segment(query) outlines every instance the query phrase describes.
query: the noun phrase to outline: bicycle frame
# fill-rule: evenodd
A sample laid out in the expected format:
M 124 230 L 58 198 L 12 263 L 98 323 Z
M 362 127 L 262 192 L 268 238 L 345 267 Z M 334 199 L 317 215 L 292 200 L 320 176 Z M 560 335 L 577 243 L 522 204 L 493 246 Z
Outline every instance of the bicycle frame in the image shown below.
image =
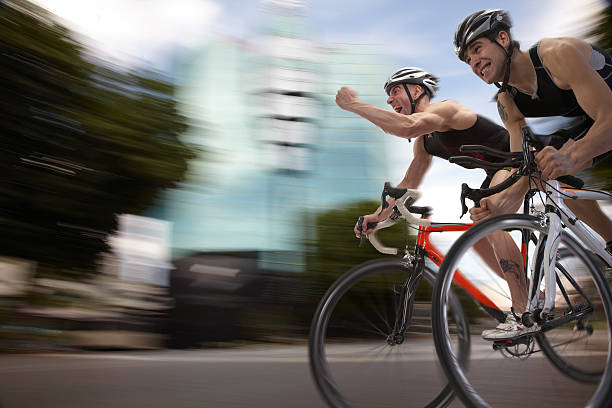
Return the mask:
M 465 231 L 474 224 L 432 223 L 430 227 L 419 227 L 419 231 L 416 244 L 417 248 L 422 248 L 427 257 L 439 267 L 444 259 L 444 254 L 430 241 L 430 234 L 433 232 L 452 232 Z M 485 305 L 497 309 L 497 306 L 483 293 L 473 284 L 465 276 L 461 271 L 457 270 L 454 281 L 461 287 L 470 293 L 476 300 Z
M 545 279 L 545 287 L 552 290 L 546 290 L 544 307 L 541 313 L 542 318 L 553 309 L 555 304 L 556 279 L 555 266 L 557 250 L 561 233 L 562 227 L 567 226 L 582 243 L 593 252 L 602 258 L 608 265 L 612 267 L 612 257 L 593 233 L 565 204 L 563 199 L 609 200 L 610 196 L 607 193 L 589 190 L 561 188 L 559 181 L 551 180 L 547 182 L 546 194 L 545 213 L 541 214 L 541 225 L 549 231 L 539 239 L 538 248 L 541 244 L 543 237 L 546 236 L 546 240 L 544 252 L 544 276 L 540 276 L 539 282 L 530 281 L 529 293 L 533 296 L 527 307 L 526 312 L 533 312 L 536 308 L 541 279 Z M 532 268 L 536 267 L 535 263 Z
M 408 244 L 402 262 L 408 273 L 408 277 L 399 290 L 400 299 L 398 304 L 400 308 L 397 313 L 392 332 L 387 338 L 387 342 L 391 345 L 403 343 L 403 333 L 410 326 L 412 317 L 412 307 L 415 292 L 422 275 L 426 257 L 439 267 L 444 259 L 444 254 L 430 241 L 430 234 L 434 232 L 462 232 L 470 228 L 474 224 L 454 223 L 431 223 L 426 216 L 421 216 L 416 241 L 414 249 L 414 255 L 410 255 Z M 473 296 L 485 310 L 498 319 L 505 315 L 486 295 L 466 278 L 461 271 L 457 270 L 453 281 Z M 379 251 L 383 250 L 387 253 L 397 253 L 396 249 L 383 247 L 378 240 L 371 234 L 370 241 Z
M 431 242 L 430 235 L 434 232 L 460 232 L 465 231 L 470 228 L 473 224 L 469 223 L 430 223 L 430 226 L 419 226 L 416 242 L 415 251 L 415 257 L 426 256 L 435 264 L 439 267 L 442 263 L 444 259 L 444 254 Z M 501 321 L 505 320 L 505 313 L 484 293 L 475 285 L 457 268 L 452 281 L 465 290 L 490 314 L 497 319 Z
M 543 268 L 545 273 L 536 273 L 534 269 L 540 262 L 532 262 L 532 267 L 529 291 L 530 297 L 525 312 L 533 312 L 538 305 L 540 283 L 545 279 L 545 287 L 552 288 L 546 291 L 544 307 L 540 315 L 543 319 L 554 307 L 557 277 L 555 272 L 556 256 L 563 225 L 567 225 L 582 242 L 595 253 L 603 258 L 608 265 L 612 266 L 612 258 L 594 235 L 573 213 L 563 202 L 563 199 L 609 199 L 609 195 L 604 192 L 574 189 L 561 189 L 558 181 L 550 181 L 547 187 L 546 211 L 541 216 L 541 225 L 545 233 L 539 236 L 536 246 L 536 255 L 545 239 Z M 420 278 L 426 256 L 439 268 L 444 260 L 444 254 L 430 241 L 431 232 L 460 232 L 468 230 L 473 224 L 465 223 L 432 223 L 425 214 L 419 218 L 414 217 L 404 205 L 396 206 L 398 213 L 378 225 L 377 229 L 389 227 L 397 222 L 400 217 L 418 226 L 418 231 L 414 255 L 410 255 L 407 246 L 404 264 L 407 269 L 414 272 L 407 280 L 401 290 L 401 310 L 395 323 L 393 334 L 402 333 L 411 322 L 411 300 Z M 505 321 L 506 313 L 457 268 L 452 281 L 468 292 L 481 306 L 489 314 L 500 322 Z M 520 248 L 523 264 L 523 271 L 527 277 L 529 267 L 527 256 L 529 243 L 533 238 L 523 232 Z M 397 254 L 397 249 L 384 247 L 372 233 L 369 240 L 380 253 Z M 533 190 L 525 196 L 523 208 L 524 213 L 528 213 L 530 200 L 537 190 Z M 418 198 L 419 193 L 413 190 L 408 190 L 404 197 Z
M 397 213 L 378 224 L 375 231 L 392 226 L 402 217 L 409 223 L 419 226 L 413 255 L 410 254 L 407 245 L 403 261 L 404 267 L 411 273 L 401 287 L 399 304 L 401 308 L 397 315 L 393 331 L 388 340 L 392 343 L 401 342 L 401 333 L 410 325 L 412 312 L 411 304 L 414 292 L 422 275 L 422 270 L 426 257 L 439 267 L 444 260 L 444 254 L 429 240 L 432 232 L 464 232 L 474 225 L 470 223 L 435 223 L 430 221 L 427 215 L 423 215 L 419 218 L 414 217 L 404 205 L 396 206 Z M 453 282 L 468 292 L 480 305 L 487 313 L 500 322 L 504 321 L 507 314 L 481 290 L 474 284 L 458 269 L 454 275 Z M 373 233 L 368 237 L 371 244 L 381 253 L 397 255 L 397 249 L 384 246 Z M 530 237 L 523 235 L 521 249 L 524 273 L 527 273 L 527 245 Z M 408 190 L 405 197 L 418 198 L 419 194 L 416 190 Z M 529 196 L 526 196 L 524 203 L 524 211 L 528 210 Z

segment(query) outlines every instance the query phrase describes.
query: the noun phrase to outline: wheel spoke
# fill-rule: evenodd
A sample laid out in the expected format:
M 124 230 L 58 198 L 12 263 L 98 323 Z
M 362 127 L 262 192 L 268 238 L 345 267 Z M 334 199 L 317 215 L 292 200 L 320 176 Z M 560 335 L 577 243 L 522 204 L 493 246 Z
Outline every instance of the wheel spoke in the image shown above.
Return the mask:
M 313 320 L 309 345 L 311 368 L 317 387 L 330 406 L 371 407 L 395 407 L 403 405 L 408 401 L 415 406 L 445 407 L 453 394 L 444 377 L 440 376 L 431 331 L 424 333 L 413 331 L 412 326 L 404 333 L 396 333 L 397 338 L 387 338 L 394 328 L 395 316 L 402 309 L 396 287 L 405 283 L 406 274 L 399 259 L 383 259 L 367 263 L 343 275 L 330 289 L 322 300 Z M 435 279 L 434 274 L 427 269 L 420 284 L 430 287 L 425 292 L 419 289 L 418 293 L 432 293 L 431 284 Z M 412 318 L 420 323 L 420 312 L 415 311 Z M 460 327 L 468 328 L 465 316 Z M 469 336 L 464 334 L 464 341 L 469 340 Z M 464 316 L 459 308 L 458 316 Z

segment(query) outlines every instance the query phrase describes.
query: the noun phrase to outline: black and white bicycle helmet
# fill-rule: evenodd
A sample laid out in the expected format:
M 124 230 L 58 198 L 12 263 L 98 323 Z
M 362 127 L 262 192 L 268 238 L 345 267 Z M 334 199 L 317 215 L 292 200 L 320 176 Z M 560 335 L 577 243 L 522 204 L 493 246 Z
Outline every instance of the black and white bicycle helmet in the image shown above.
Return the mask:
M 455 51 L 460 60 L 466 62 L 465 57 L 465 53 L 470 43 L 483 36 L 494 35 L 502 30 L 509 31 L 512 26 L 510 18 L 507 12 L 499 9 L 488 9 L 475 12 L 466 17 L 457 27 L 454 38 L 454 43 Z M 492 37 L 488 37 L 494 42 L 504 49 L 506 56 L 506 70 L 502 85 L 496 83 L 501 92 L 505 91 L 510 73 L 510 64 L 512 55 L 516 44 L 512 40 L 510 44 L 508 52 Z
M 390 76 L 385 83 L 384 88 L 388 96 L 392 88 L 399 84 L 403 85 L 411 104 L 411 113 L 414 113 L 417 102 L 427 94 L 430 99 L 434 97 L 438 89 L 438 84 L 439 78 L 420 68 L 412 67 L 406 67 L 400 69 Z M 413 100 L 406 84 L 420 85 L 424 91 L 420 96 Z
M 388 78 L 384 85 L 385 92 L 389 95 L 391 88 L 399 84 L 413 84 L 422 86 L 428 94 L 430 98 L 434 97 L 438 89 L 438 78 L 426 71 L 420 68 L 414 67 L 406 67 L 398 70 Z
M 465 52 L 469 44 L 476 39 L 489 34 L 494 34 L 501 30 L 508 30 L 513 26 L 509 16 L 505 11 L 498 9 L 489 9 L 475 12 L 466 17 L 457 27 L 454 38 L 455 51 L 460 60 L 465 61 Z

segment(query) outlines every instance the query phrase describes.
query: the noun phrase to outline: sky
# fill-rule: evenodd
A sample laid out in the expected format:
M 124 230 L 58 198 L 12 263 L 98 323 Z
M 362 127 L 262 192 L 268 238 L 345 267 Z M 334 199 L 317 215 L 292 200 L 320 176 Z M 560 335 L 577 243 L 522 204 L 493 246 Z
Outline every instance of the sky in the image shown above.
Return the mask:
M 378 44 L 384 54 L 390 56 L 397 66 L 421 66 L 441 78 L 440 91 L 436 100 L 453 99 L 500 123 L 495 105 L 491 101 L 496 89 L 478 79 L 454 54 L 452 40 L 456 25 L 466 16 L 474 11 L 489 8 L 501 8 L 509 11 L 514 24 L 513 35 L 525 50 L 543 37 L 568 36 L 581 36 L 588 27 L 591 16 L 607 4 L 602 0 L 516 0 L 512 2 L 495 2 L 480 0 L 458 2 L 453 0 L 420 2 L 332 0 L 284 0 L 293 5 L 305 4 L 304 13 L 310 27 L 310 38 L 317 43 L 333 45 L 337 43 Z M 212 38 L 221 36 L 249 40 L 256 31 L 262 3 L 273 3 L 280 0 L 107 0 L 101 2 L 89 0 L 34 0 L 39 4 L 63 19 L 65 24 L 83 36 L 83 40 L 99 53 L 126 67 L 146 66 L 171 73 L 172 63 L 178 55 L 200 47 Z M 423 195 L 422 204 L 434 205 L 434 219 L 441 221 L 458 220 L 460 180 L 476 187 L 480 185 L 484 173 L 478 170 L 466 170 L 436 159 L 421 188 Z M 389 136 L 388 157 L 392 182 L 399 182 L 411 160 L 412 146 L 406 140 Z M 380 106 L 384 106 L 386 98 L 381 86 Z

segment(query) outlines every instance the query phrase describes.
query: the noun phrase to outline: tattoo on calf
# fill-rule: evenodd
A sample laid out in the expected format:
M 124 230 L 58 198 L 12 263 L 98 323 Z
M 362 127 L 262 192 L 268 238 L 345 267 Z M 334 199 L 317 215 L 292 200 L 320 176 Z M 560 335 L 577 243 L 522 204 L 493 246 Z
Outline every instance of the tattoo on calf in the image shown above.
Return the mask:
M 499 100 L 499 96 L 497 100 L 497 106 L 499 115 L 503 122 L 507 122 L 508 118 L 508 115 L 503 105 Z
M 509 274 L 516 278 L 517 279 L 519 279 L 521 275 L 521 267 L 516 262 L 509 260 L 501 259 L 499 262 L 500 266 L 504 273 L 505 274 Z

